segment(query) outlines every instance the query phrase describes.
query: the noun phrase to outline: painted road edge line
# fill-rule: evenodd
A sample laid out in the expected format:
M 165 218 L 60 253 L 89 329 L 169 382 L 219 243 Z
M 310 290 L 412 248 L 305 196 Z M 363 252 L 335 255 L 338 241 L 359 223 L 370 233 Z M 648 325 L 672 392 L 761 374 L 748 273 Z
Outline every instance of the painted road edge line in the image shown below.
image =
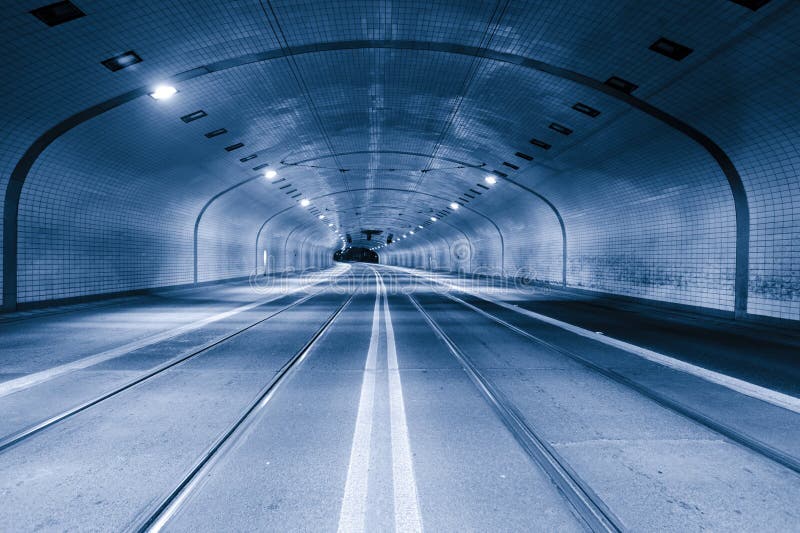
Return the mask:
M 796 413 L 800 414 L 800 398 L 783 393 L 677 359 L 646 348 L 640 347 L 619 339 L 600 334 L 560 320 L 525 309 L 473 290 L 469 290 L 443 281 L 439 278 L 415 273 L 405 269 L 401 269 L 421 278 L 434 282 L 453 290 L 472 295 L 509 310 L 549 324 L 573 333 L 625 351 L 666 367 L 689 374 L 709 382 L 725 387 L 733 391 Z
M 285 296 L 308 289 L 345 272 L 337 272 L 326 278 L 322 278 L 286 293 L 249 303 L 230 310 L 141 339 L 136 341 L 67 363 L 5 381 L 0 383 L 0 398 L 32 387 L 51 380 L 62 375 L 96 365 L 171 338 L 198 329 L 207 325 L 272 302 Z

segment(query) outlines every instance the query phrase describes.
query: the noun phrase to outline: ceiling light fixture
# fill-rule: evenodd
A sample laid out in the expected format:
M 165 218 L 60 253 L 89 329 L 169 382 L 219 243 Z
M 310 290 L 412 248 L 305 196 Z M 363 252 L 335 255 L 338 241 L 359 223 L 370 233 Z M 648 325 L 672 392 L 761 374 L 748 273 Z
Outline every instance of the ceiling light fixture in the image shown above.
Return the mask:
M 494 184 L 498 181 L 497 180 L 494 176 L 488 175 L 484 178 L 484 181 L 489 184 Z
M 320 220 L 325 218 L 325 215 L 319 215 L 318 217 Z
M 457 203 L 453 202 L 450 204 L 450 208 L 453 210 L 458 210 L 460 206 Z
M 51 27 L 59 25 L 85 16 L 85 13 L 69 0 L 56 2 L 33 10 L 29 12 L 42 22 Z
M 649 47 L 649 49 L 676 61 L 680 61 L 688 56 L 693 50 L 686 46 L 671 40 L 661 37 Z
M 159 100 L 163 100 L 168 99 L 178 92 L 176 88 L 172 86 L 164 85 L 158 85 L 149 95 L 154 99 Z
M 435 217 L 430 217 L 430 219 L 432 222 L 436 222 L 438 219 Z
M 604 83 L 609 86 L 624 93 L 629 94 L 633 92 L 638 89 L 638 85 L 616 76 L 612 76 L 607 80 Z
M 267 179 L 271 180 L 275 178 L 277 176 L 277 172 L 275 170 L 269 169 L 271 170 L 267 170 L 264 175 Z
M 221 129 L 214 130 L 205 134 L 204 134 L 206 138 L 211 138 L 227 133 L 227 129 L 223 128 L 219 128 Z
M 116 72 L 123 69 L 138 63 L 142 61 L 141 57 L 137 55 L 134 51 L 126 51 L 128 52 L 101 61 L 101 64 L 113 72 Z
M 303 198 L 300 202 L 301 206 L 306 207 L 310 205 L 310 200 Z

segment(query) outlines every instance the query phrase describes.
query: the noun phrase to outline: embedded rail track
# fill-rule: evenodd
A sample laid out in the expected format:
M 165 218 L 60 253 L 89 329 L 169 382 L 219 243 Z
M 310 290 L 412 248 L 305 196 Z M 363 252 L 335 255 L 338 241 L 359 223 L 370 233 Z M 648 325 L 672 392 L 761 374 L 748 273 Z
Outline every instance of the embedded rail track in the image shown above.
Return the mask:
M 617 532 L 626 530 L 621 522 L 586 482 L 577 475 L 560 455 L 518 411 L 477 367 L 458 347 L 436 322 L 418 303 L 412 295 L 407 296 L 436 334 L 444 343 L 482 395 L 523 449 L 534 461 L 540 465 L 570 504 L 575 512 L 592 531 Z
M 460 298 L 447 291 L 439 294 L 487 318 L 517 334 L 546 348 L 569 358 L 583 366 L 644 396 L 665 408 L 707 428 L 732 441 L 800 475 L 800 458 L 794 456 L 712 418 L 701 412 L 637 382 L 614 370 L 600 365 L 573 351 L 554 344 L 516 326 L 503 319 Z M 422 276 L 411 274 L 433 287 L 439 285 Z M 491 304 L 492 302 L 484 299 L 479 295 L 472 295 Z
M 24 441 L 41 432 L 58 424 L 131 388 L 149 380 L 208 351 L 285 312 L 321 294 L 324 291 L 318 291 L 298 299 L 232 332 L 218 337 L 198 347 L 193 348 L 149 370 L 106 392 L 13 433 L 0 438 L 0 453 Z
M 485 317 L 523 337 L 571 359 L 588 369 L 598 373 L 644 396 L 665 408 L 693 421 L 768 459 L 800 474 L 800 459 L 775 448 L 757 439 L 743 433 L 698 411 L 637 382 L 612 369 L 599 365 L 575 352 L 542 339 L 482 309 L 451 294 L 444 294 L 447 298 Z
M 325 322 L 293 356 L 287 360 L 231 425 L 207 448 L 173 488 L 148 510 L 144 511 L 128 530 L 138 532 L 159 532 L 186 500 L 192 491 L 213 467 L 218 459 L 242 436 L 266 406 L 278 388 L 295 369 L 299 366 L 322 336 L 326 332 L 355 296 L 355 291 L 328 318 Z

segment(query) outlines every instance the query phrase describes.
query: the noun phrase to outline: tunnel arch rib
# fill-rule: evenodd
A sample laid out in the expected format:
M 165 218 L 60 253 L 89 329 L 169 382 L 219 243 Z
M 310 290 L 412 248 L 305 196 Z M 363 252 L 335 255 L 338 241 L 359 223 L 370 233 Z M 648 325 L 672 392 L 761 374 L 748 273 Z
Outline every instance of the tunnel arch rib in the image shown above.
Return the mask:
M 313 201 L 323 198 L 351 192 L 377 191 L 387 191 L 417 194 L 435 198 L 442 200 L 447 200 L 443 197 L 418 191 L 412 191 L 404 189 L 390 188 L 359 188 L 332 192 L 316 196 L 309 198 Z M 262 232 L 268 223 L 275 218 L 297 207 L 295 204 L 273 214 L 262 223 L 257 233 L 255 243 L 255 268 L 258 269 L 259 251 L 259 244 Z M 501 250 L 504 250 L 504 238 L 501 231 L 491 218 L 484 214 L 472 208 L 466 207 L 467 210 L 489 221 L 497 231 L 501 244 Z M 470 249 L 470 258 L 474 252 L 474 246 L 466 233 L 455 225 L 443 220 L 439 220 L 463 234 L 467 242 Z M 503 255 L 500 262 L 504 261 Z M 430 242 L 430 239 L 425 239 Z
M 168 81 L 176 83 L 243 65 L 314 52 L 378 48 L 387 49 L 432 51 L 477 57 L 520 66 L 547 73 L 560 78 L 569 80 L 617 99 L 651 116 L 692 139 L 711 155 L 726 177 L 733 197 L 736 219 L 736 238 L 734 300 L 734 314 L 741 317 L 747 313 L 750 220 L 747 195 L 739 173 L 726 153 L 710 138 L 689 124 L 638 98 L 614 89 L 591 77 L 538 60 L 510 53 L 452 43 L 387 39 L 383 40 L 355 40 L 318 43 L 284 49 L 275 49 L 224 60 L 191 69 L 171 77 Z M 4 198 L 3 265 L 3 307 L 9 311 L 17 308 L 17 268 L 19 203 L 24 184 L 33 165 L 46 148 L 62 135 L 80 124 L 148 93 L 150 87 L 142 86 L 83 110 L 62 121 L 45 132 L 28 148 L 11 173 Z

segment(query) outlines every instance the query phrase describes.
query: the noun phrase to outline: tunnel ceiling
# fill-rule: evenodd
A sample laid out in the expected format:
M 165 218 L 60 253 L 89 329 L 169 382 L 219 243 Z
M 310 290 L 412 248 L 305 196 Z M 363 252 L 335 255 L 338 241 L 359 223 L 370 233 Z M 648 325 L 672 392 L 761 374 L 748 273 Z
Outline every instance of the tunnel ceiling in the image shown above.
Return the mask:
M 2 186 L 24 183 L 16 222 L 21 225 L 33 195 L 64 196 L 58 202 L 79 205 L 83 194 L 99 199 L 124 197 L 131 212 L 166 211 L 189 232 L 198 213 L 235 218 L 254 232 L 272 218 L 288 233 L 335 249 L 348 232 L 355 246 L 374 246 L 424 225 L 427 243 L 488 231 L 520 197 L 560 223 L 587 220 L 618 202 L 657 206 L 659 217 L 691 218 L 691 224 L 706 224 L 708 198 L 727 219 L 715 257 L 730 264 L 725 279 L 749 275 L 747 236 L 736 186 L 757 196 L 797 190 L 790 177 L 767 183 L 759 173 L 734 112 L 747 108 L 751 116 L 769 104 L 752 93 L 771 95 L 781 87 L 756 82 L 787 67 L 787 57 L 798 59 L 798 5 L 789 1 L 538 1 L 255 1 L 95 2 L 74 1 L 84 16 L 51 27 L 30 13 L 44 2 L 4 2 L 2 82 Z M 102 62 L 130 51 L 142 61 L 114 72 Z M 157 84 L 173 85 L 179 92 L 167 101 L 147 97 Z M 677 195 L 687 199 L 683 206 L 667 207 L 662 200 Z M 365 229 L 384 230 L 370 242 L 361 232 Z M 719 96 L 721 88 L 735 88 L 727 99 Z M 204 229 L 196 223 L 195 249 Z M 278 173 L 272 181 L 263 176 L 269 169 Z

